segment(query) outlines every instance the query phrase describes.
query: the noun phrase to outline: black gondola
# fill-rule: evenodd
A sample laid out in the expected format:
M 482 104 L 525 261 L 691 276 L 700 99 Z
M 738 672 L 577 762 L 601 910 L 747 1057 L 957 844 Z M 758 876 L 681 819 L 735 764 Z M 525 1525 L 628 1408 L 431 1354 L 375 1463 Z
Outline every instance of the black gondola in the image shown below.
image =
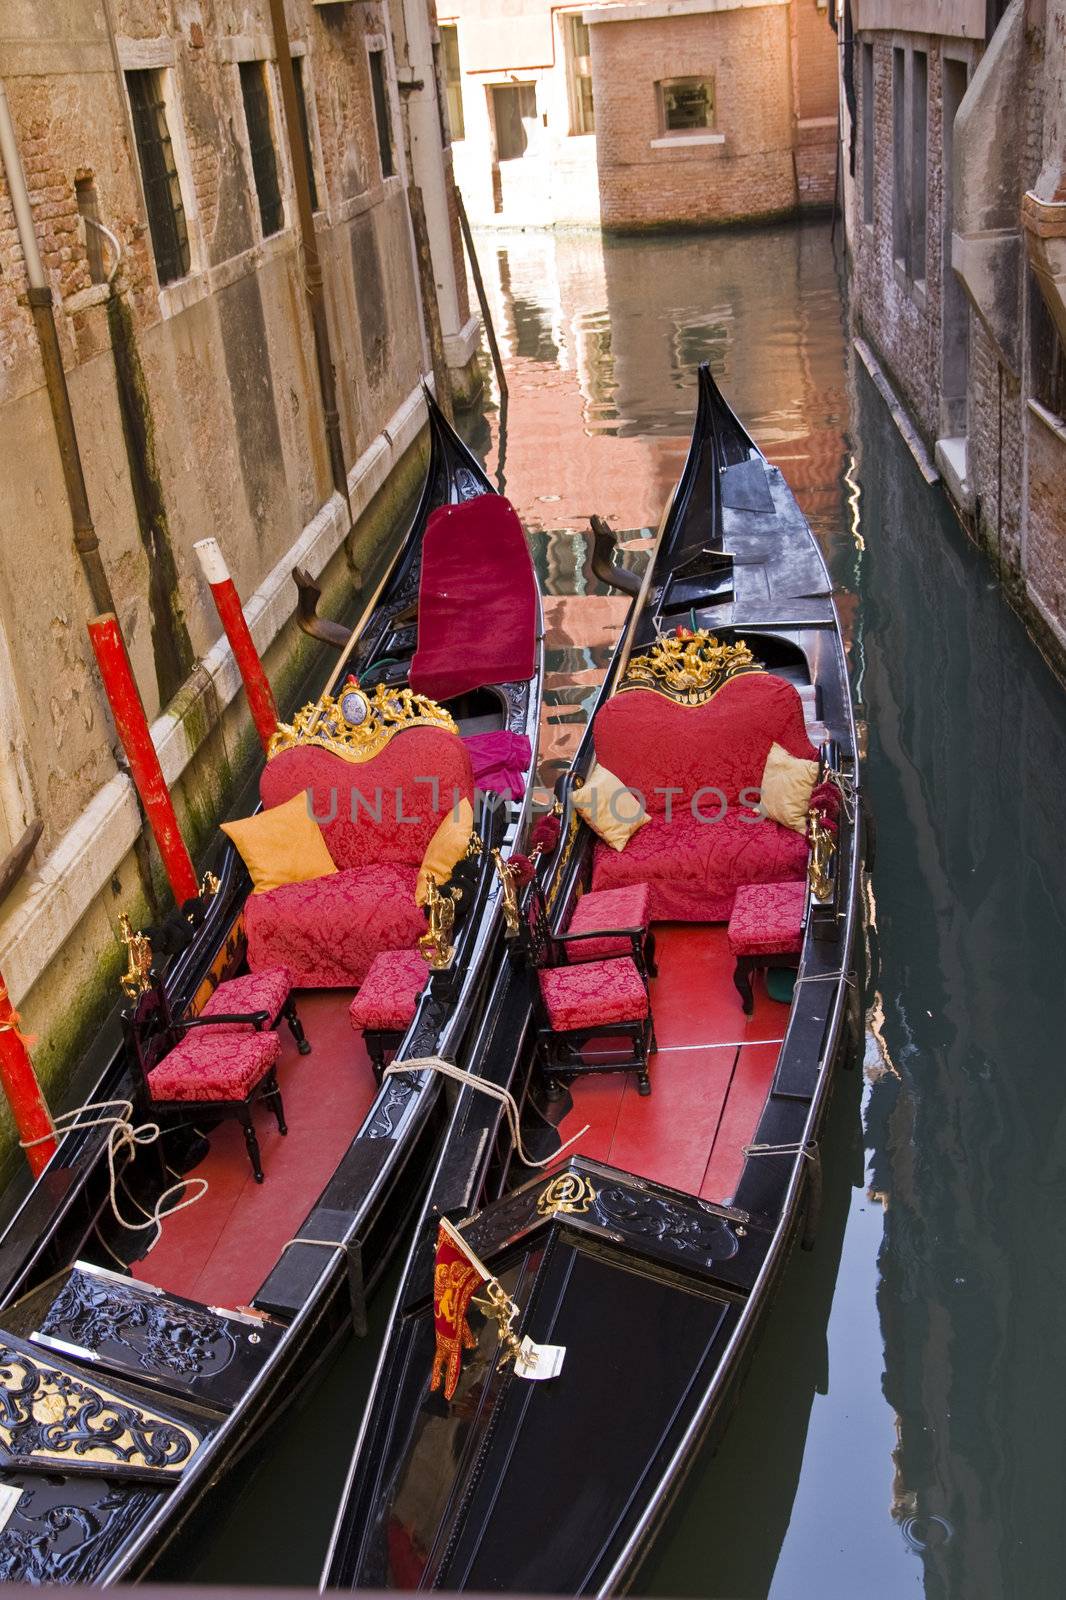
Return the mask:
M 500 973 L 469 1064 L 542 1108 L 567 1138 L 588 1123 L 585 1141 L 541 1173 L 523 1166 L 495 1101 L 466 1087 L 454 1110 L 396 1300 L 323 1575 L 323 1587 L 609 1594 L 629 1586 L 695 1456 L 721 1428 L 794 1239 L 817 1229 L 820 1135 L 835 1068 L 857 1024 L 856 937 L 860 924 L 863 823 L 844 645 L 823 558 L 782 476 L 755 447 L 703 368 L 692 448 L 595 714 L 563 788 L 567 817 L 559 848 L 517 906 L 518 864 L 509 865 L 516 956 Z M 661 706 L 666 762 L 715 756 L 685 748 L 679 725 L 768 697 L 800 702 L 807 739 L 819 747 L 821 799 L 798 857 L 787 839 L 763 836 L 788 857 L 789 906 L 800 900 L 794 949 L 777 960 L 795 969 L 789 1006 L 751 989 L 752 967 L 775 964 L 749 955 L 738 923 L 736 961 L 724 927 L 729 902 L 699 883 L 720 925 L 699 924 L 689 883 L 655 878 L 651 903 L 657 950 L 645 945 L 658 1050 L 647 1064 L 651 1098 L 636 1093 L 637 1075 L 612 1074 L 606 1053 L 542 1052 L 547 991 L 530 1014 L 530 928 L 542 894 L 554 930 L 565 929 L 591 876 L 594 890 L 637 871 L 675 871 L 650 845 L 624 870 L 633 841 L 616 857 L 600 847 L 573 808 L 574 786 L 588 778 L 605 725 L 630 775 L 639 756 L 617 736 L 633 708 L 653 730 Z M 511 1359 L 518 1337 L 566 1349 L 558 1376 L 526 1382 Z M 430 1375 L 442 1352 L 455 1360 L 452 1397 Z M 456 1282 L 473 1295 L 466 1324 L 447 1297 Z M 614 942 L 640 955 L 629 920 Z
M 229 1467 L 313 1378 L 340 1336 L 362 1328 L 365 1301 L 419 1200 L 445 1121 L 443 1079 L 433 1070 L 380 1077 L 344 1014 L 351 994 L 336 988 L 299 1000 L 312 1053 L 305 1056 L 287 1039 L 279 1072 L 293 1134 L 299 1135 L 300 1115 L 317 1120 L 299 1148 L 276 1135 L 265 1150 L 263 1186 L 253 1180 L 236 1125 L 213 1120 L 210 1106 L 197 1106 L 196 1130 L 167 1136 L 166 1150 L 195 1176 L 204 1172 L 202 1129 L 210 1129 L 210 1184 L 204 1204 L 168 1218 L 157 1251 L 143 1255 L 154 1233 L 143 1221 L 171 1179 L 152 1148 L 138 1154 L 118 1145 L 118 1208 L 142 1227 L 131 1233 L 118 1226 L 108 1198 L 109 1128 L 86 1111 L 83 1127 L 68 1133 L 41 1178 L 4 1219 L 0 1257 L 0 1576 L 12 1581 L 108 1583 L 144 1575 Z M 434 510 L 478 502 L 480 517 L 504 515 L 480 504 L 485 495 L 506 506 L 427 393 L 432 452 L 418 510 L 353 646 L 349 693 L 402 720 L 403 708 L 453 722 L 450 735 L 497 729 L 529 741 L 524 778 L 505 803 L 474 793 L 482 848 L 470 847 L 450 962 L 446 921 L 425 949 L 430 969 L 409 1025 L 392 1041 L 405 1059 L 462 1053 L 476 1028 L 502 941 L 501 893 L 490 850 L 519 848 L 529 828 L 540 712 L 543 628 L 531 564 L 527 600 L 531 678 L 487 683 L 441 706 L 403 698 L 419 628 L 415 614 L 427 524 Z M 162 992 L 174 1018 L 192 1014 L 245 960 L 249 875 L 232 845 L 226 844 L 195 935 L 157 978 L 144 943 L 131 939 L 127 1036 L 136 1045 L 148 998 L 157 1015 Z M 118 1049 L 82 1102 L 132 1101 L 150 1119 L 127 1050 Z M 334 706 L 328 731 L 342 728 Z

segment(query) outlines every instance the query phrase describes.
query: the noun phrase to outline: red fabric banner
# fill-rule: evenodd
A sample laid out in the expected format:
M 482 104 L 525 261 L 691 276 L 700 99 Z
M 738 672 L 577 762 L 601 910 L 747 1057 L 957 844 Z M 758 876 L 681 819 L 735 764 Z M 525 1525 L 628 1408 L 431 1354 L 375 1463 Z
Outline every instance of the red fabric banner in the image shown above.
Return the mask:
M 431 1392 L 443 1387 L 445 1401 L 452 1401 L 460 1376 L 463 1349 L 474 1349 L 478 1343 L 467 1322 L 467 1312 L 472 1295 L 489 1280 L 463 1248 L 455 1231 L 442 1221 L 438 1231 L 434 1272 L 434 1315 L 436 1346 L 430 1385 Z

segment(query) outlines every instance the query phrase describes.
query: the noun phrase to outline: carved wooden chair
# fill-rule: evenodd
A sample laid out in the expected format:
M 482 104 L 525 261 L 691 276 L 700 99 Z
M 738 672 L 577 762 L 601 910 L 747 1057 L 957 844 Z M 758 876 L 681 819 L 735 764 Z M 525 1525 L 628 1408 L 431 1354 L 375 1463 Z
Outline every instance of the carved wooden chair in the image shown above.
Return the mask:
M 129 1058 L 140 1080 L 141 1098 L 145 1111 L 154 1118 L 170 1119 L 208 1113 L 214 1118 L 235 1117 L 241 1124 L 256 1183 L 264 1182 L 260 1151 L 252 1117 L 252 1107 L 258 1100 L 270 1103 L 281 1135 L 287 1134 L 282 1098 L 277 1079 L 280 1039 L 271 1026 L 270 1010 L 201 1013 L 197 1016 L 174 1017 L 163 984 L 146 963 L 142 970 L 140 986 L 122 1017 Z
M 519 920 L 514 945 L 528 972 L 539 1062 L 549 1099 L 562 1094 L 561 1081 L 582 1075 L 635 1070 L 641 1095 L 650 1095 L 649 1057 L 656 1047 L 645 952 L 646 929 L 594 929 L 580 932 L 552 933 L 540 885 L 533 880 Z M 628 948 L 628 954 L 616 954 L 606 959 L 582 960 L 579 955 L 590 941 L 603 941 L 607 936 L 617 948 Z M 626 1048 L 604 1060 L 587 1058 L 586 1047 L 596 1039 L 624 1041 Z

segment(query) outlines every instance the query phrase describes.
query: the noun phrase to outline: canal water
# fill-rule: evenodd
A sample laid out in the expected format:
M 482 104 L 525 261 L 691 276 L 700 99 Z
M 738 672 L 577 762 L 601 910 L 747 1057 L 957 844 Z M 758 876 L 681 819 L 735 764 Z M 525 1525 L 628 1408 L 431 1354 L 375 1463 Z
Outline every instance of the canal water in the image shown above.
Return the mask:
M 827 226 L 611 242 L 592 235 L 483 237 L 479 249 L 510 378 L 506 420 L 491 406 L 474 439 L 529 527 L 546 600 L 550 676 L 542 771 L 548 782 L 573 748 L 623 610 L 588 577 L 587 515 L 606 515 L 634 552 L 647 540 L 682 461 L 694 407 L 696 364 L 707 358 L 744 422 L 789 478 L 826 552 L 847 637 L 879 850 L 868 893 L 867 1020 L 862 1070 L 840 1073 L 825 1145 L 825 1202 L 816 1249 L 794 1256 L 723 1445 L 694 1470 L 638 1588 L 651 1595 L 889 1600 L 923 1593 L 933 1600 L 1059 1599 L 1066 1588 L 1066 1240 L 1066 990 L 1064 982 L 1066 699 L 937 492 L 925 484 L 848 344 L 841 288 Z M 203 1583 L 315 1584 L 390 1296 L 378 1295 L 369 1340 L 346 1349 L 322 1384 L 266 1440 L 213 1502 L 211 1530 L 174 1557 L 166 1576 Z

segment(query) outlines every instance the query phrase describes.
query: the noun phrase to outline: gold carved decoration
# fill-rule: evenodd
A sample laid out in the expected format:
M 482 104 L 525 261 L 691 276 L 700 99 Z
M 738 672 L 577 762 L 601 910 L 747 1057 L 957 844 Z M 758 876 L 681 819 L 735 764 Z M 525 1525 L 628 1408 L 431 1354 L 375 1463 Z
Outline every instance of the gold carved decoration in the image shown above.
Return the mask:
M 684 705 L 701 705 L 707 702 L 733 677 L 765 670 L 744 642 L 725 643 L 704 629 L 695 631 L 679 628 L 675 633 L 661 636 L 643 653 L 632 658 L 617 693 L 632 689 L 649 689 Z
M 459 730 L 450 714 L 435 702 L 405 687 L 395 688 L 379 683 L 373 691 L 364 691 L 353 678 L 346 681 L 336 698 L 328 694 L 298 711 L 290 724 L 279 724 L 269 746 L 269 758 L 294 747 L 311 746 L 326 749 L 352 763 L 364 763 L 377 755 L 397 733 L 416 727 L 431 727 L 457 734 Z
M 462 889 L 458 887 L 444 892 L 431 880 L 428 887 L 424 908 L 428 917 L 428 927 L 418 940 L 419 951 L 431 970 L 441 970 L 449 965 L 454 955 L 454 947 L 451 940 L 457 902 L 462 898 Z
M 540 1216 L 547 1217 L 558 1215 L 586 1215 L 597 1198 L 593 1185 L 584 1175 L 574 1172 L 564 1172 L 552 1179 L 537 1199 L 537 1211 Z
M 808 870 L 808 881 L 811 892 L 818 901 L 824 902 L 830 898 L 832 893 L 832 881 L 829 868 L 836 848 L 833 834 L 823 823 L 818 813 L 811 811 L 808 815 L 808 839 L 809 847 Z
M 142 933 L 133 931 L 128 915 L 122 912 L 119 923 L 122 942 L 126 945 L 128 961 L 127 970 L 120 978 L 120 985 L 126 997 L 134 1001 L 151 987 L 152 948 L 149 939 Z
M 198 1434 L 174 1419 L 148 1409 L 84 1377 L 36 1358 L 8 1335 L 0 1343 L 0 1450 L 16 1464 L 21 1461 L 65 1471 L 78 1466 L 108 1473 L 122 1472 L 177 1477 L 201 1445 Z
M 200 898 L 212 898 L 218 893 L 220 886 L 220 881 L 217 875 L 210 871 L 205 871 L 202 877 L 199 890 Z
M 518 934 L 520 927 L 520 912 L 519 897 L 516 874 L 511 866 L 503 860 L 500 850 L 494 847 L 492 854 L 497 874 L 501 881 L 503 893 L 503 911 L 507 936 L 512 937 Z

